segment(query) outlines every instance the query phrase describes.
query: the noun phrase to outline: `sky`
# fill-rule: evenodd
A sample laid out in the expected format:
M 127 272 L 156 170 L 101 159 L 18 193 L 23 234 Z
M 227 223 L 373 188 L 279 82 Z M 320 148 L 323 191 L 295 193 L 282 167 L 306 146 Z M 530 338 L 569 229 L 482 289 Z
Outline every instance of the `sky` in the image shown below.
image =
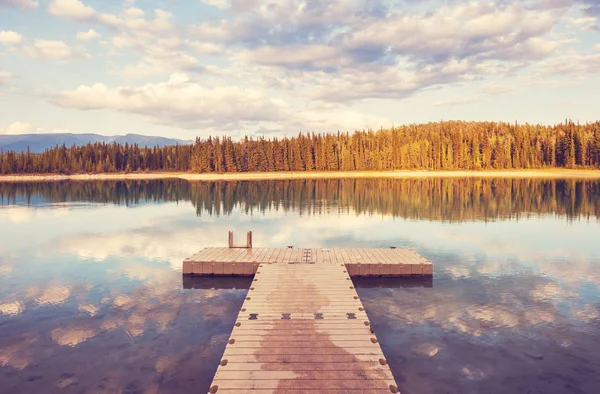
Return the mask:
M 552 124 L 569 119 L 582 123 L 600 120 L 600 0 L 507 0 L 501 1 L 421 0 L 278 0 L 0 0 L 0 134 L 68 132 L 113 135 L 134 133 L 187 139 L 212 135 L 281 137 L 306 132 L 332 132 L 387 128 L 397 125 L 445 120 L 489 121 Z

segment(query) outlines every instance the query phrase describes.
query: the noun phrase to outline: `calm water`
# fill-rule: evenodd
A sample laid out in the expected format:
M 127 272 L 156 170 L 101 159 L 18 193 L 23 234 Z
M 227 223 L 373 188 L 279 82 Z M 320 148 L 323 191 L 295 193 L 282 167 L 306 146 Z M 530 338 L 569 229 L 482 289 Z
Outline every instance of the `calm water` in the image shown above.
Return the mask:
M 344 180 L 192 183 L 181 181 L 0 184 L 0 393 L 154 393 L 205 392 L 213 376 L 250 280 L 206 278 L 182 282 L 180 260 L 205 246 L 225 246 L 228 230 L 235 230 L 239 236 L 252 229 L 255 246 L 340 247 L 412 247 L 434 263 L 434 280 L 366 279 L 354 280 L 402 393 L 599 393 L 600 388 L 600 181 L 478 180 Z

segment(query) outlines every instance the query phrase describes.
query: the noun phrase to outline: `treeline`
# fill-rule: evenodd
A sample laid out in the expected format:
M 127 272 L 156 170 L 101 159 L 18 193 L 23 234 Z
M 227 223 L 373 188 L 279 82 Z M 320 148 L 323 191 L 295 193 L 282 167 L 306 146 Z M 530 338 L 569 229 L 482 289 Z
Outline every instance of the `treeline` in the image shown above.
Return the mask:
M 552 126 L 482 122 L 450 121 L 397 127 L 386 130 L 331 134 L 301 134 L 292 138 L 254 139 L 246 137 L 237 143 L 226 137 L 203 140 L 197 138 L 193 145 L 148 148 L 140 146 L 96 143 L 80 147 L 58 146 L 41 154 L 6 152 L 0 154 L 0 174 L 30 173 L 89 173 L 143 171 L 226 172 L 381 170 L 424 169 L 435 170 L 520 169 L 550 167 L 576 168 L 581 167 L 600 168 L 600 122 L 579 125 L 570 121 Z
M 190 201 L 198 215 L 230 215 L 236 212 L 261 214 L 271 211 L 296 212 L 303 215 L 337 214 L 342 215 L 383 215 L 416 220 L 430 220 L 456 222 L 467 221 L 483 221 L 551 214 L 573 219 L 600 218 L 600 182 L 593 180 L 498 179 L 482 178 L 424 178 L 420 179 L 328 179 L 304 180 L 190 182 L 178 179 L 141 181 L 119 181 L 0 183 L 0 205 L 45 205 L 49 203 L 92 203 L 133 205 L 146 203 Z
M 81 146 L 67 147 L 63 145 L 48 149 L 40 154 L 35 154 L 28 151 L 19 153 L 13 151 L 7 152 L 0 152 L 0 174 L 62 174 L 95 173 L 131 172 L 150 171 L 175 171 L 182 172 L 189 171 L 193 145 L 182 145 L 162 147 L 140 147 L 136 144 L 94 143 Z

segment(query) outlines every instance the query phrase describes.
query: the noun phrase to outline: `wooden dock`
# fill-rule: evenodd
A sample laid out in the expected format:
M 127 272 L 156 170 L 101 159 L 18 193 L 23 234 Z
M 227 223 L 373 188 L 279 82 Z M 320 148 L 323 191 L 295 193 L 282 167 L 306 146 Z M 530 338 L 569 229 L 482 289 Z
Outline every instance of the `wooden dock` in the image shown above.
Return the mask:
M 336 249 L 314 248 L 310 249 L 302 248 L 222 248 L 206 248 L 183 261 L 183 275 L 216 276 L 254 276 L 260 264 L 274 264 L 307 263 L 314 262 L 346 266 L 350 276 L 374 276 L 389 277 L 432 276 L 433 272 L 432 264 L 411 249 L 373 248 L 352 248 Z
M 210 393 L 374 393 L 398 393 L 397 386 L 376 337 L 371 330 L 370 323 L 346 269 L 343 264 L 290 264 L 264 263 L 259 266 L 238 317 L 221 361 L 210 388 Z
M 252 237 L 248 235 L 246 247 L 235 247 L 230 233 L 229 248 L 206 248 L 183 261 L 183 274 L 197 276 L 254 276 L 208 393 L 264 394 L 337 393 L 398 393 L 398 387 L 390 370 L 350 276 L 363 277 L 412 277 L 431 278 L 433 271 L 432 264 L 411 249 L 361 249 L 251 248 Z

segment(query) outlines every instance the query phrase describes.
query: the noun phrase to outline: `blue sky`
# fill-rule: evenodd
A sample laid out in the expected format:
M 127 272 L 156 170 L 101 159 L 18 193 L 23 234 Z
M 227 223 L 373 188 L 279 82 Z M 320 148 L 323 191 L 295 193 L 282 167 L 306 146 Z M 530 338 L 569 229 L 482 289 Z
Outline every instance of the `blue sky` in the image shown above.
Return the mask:
M 246 0 L 0 0 L 0 133 L 51 132 L 97 133 L 108 135 L 131 133 L 187 138 L 227 133 L 236 139 L 244 135 L 284 136 L 306 131 L 331 132 L 454 119 L 523 122 L 550 124 L 569 118 L 582 123 L 599 120 L 600 96 L 600 0 L 515 0 L 493 1 L 340 0 L 270 1 Z

